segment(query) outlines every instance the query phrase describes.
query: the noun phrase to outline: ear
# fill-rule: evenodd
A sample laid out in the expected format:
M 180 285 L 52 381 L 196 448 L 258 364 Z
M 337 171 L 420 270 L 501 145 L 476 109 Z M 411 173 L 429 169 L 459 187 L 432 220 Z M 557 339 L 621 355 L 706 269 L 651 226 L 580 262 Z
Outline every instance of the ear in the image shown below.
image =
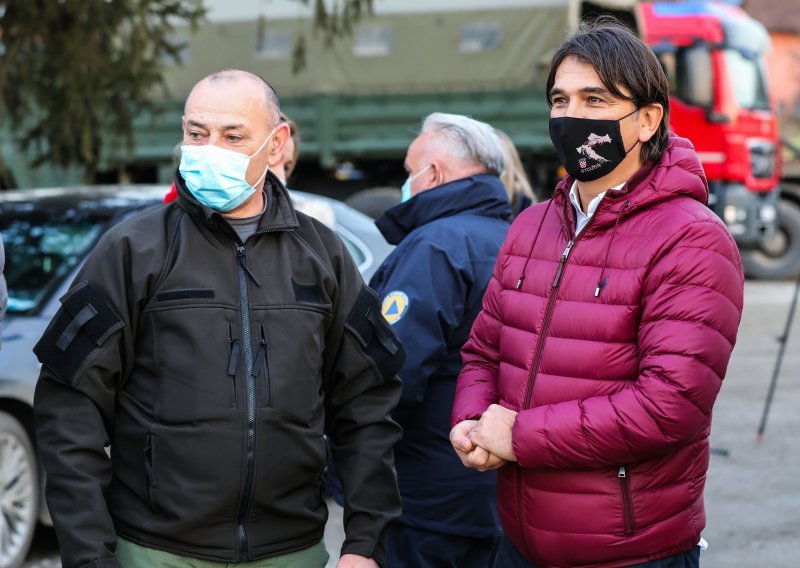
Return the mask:
M 186 124 L 186 120 L 185 116 L 182 116 L 181 123 L 181 127 L 182 135 L 184 138 L 185 140 Z
M 658 130 L 664 116 L 664 111 L 662 105 L 658 103 L 654 103 L 642 107 L 639 112 L 638 123 L 639 121 L 639 142 L 648 142 Z
M 277 126 L 267 147 L 268 155 L 268 165 L 272 168 L 282 161 L 283 148 L 290 136 L 290 130 L 288 124 L 282 123 Z
M 428 188 L 436 187 L 440 185 L 443 185 L 445 176 L 443 166 L 438 160 L 434 160 L 436 161 L 431 162 L 431 166 L 427 175 L 426 176 L 429 182 Z

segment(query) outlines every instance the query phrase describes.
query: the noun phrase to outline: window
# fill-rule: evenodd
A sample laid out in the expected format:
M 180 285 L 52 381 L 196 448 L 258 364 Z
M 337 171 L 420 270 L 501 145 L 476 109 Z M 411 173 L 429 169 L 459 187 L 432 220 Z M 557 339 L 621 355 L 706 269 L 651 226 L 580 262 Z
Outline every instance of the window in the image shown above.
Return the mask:
M 256 57 L 263 59 L 275 60 L 284 59 L 290 59 L 292 55 L 294 44 L 293 34 L 290 30 L 282 29 L 274 29 L 264 30 L 262 29 L 257 32 L 256 45 Z
M 768 110 L 769 106 L 765 85 L 764 68 L 762 61 L 757 56 L 749 56 L 742 52 L 734 49 L 724 49 L 724 55 L 732 89 L 738 103 L 742 108 L 752 110 L 757 109 Z
M 388 26 L 371 25 L 369 26 L 361 26 L 356 29 L 354 39 L 353 54 L 358 57 L 376 57 L 387 56 L 392 52 L 394 40 L 394 30 Z
M 50 290 L 73 270 L 93 246 L 103 227 L 98 224 L 87 222 L 76 224 L 58 223 L 46 215 L 33 213 L 26 218 L 14 217 L 7 217 L 0 219 L 0 228 L 5 245 L 6 255 L 5 275 L 8 287 L 8 309 L 10 313 L 31 311 L 43 301 Z
M 502 26 L 498 23 L 481 22 L 462 25 L 461 31 L 459 49 L 460 53 L 476 53 L 493 50 L 499 48 L 502 43 Z
M 713 71 L 710 52 L 706 46 L 697 45 L 692 47 L 662 52 L 658 56 L 667 77 L 670 89 L 670 94 L 687 104 L 709 108 L 713 107 Z

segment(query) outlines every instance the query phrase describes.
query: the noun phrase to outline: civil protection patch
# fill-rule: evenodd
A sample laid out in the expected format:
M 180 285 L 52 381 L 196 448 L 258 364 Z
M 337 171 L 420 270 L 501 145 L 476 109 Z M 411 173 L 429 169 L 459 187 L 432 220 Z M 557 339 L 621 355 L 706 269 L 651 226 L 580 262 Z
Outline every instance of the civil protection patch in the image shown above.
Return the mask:
M 382 314 L 388 323 L 392 325 L 399 321 L 407 313 L 410 304 L 408 296 L 403 291 L 395 290 L 386 295 L 382 304 Z

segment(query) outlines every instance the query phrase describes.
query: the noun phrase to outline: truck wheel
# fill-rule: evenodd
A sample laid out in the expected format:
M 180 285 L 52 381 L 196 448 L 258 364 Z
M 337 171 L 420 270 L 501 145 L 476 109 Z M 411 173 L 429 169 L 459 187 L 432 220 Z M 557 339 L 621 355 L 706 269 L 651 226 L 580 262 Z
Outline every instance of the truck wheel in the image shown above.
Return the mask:
M 401 194 L 400 190 L 388 187 L 367 189 L 357 192 L 345 200 L 347 204 L 359 211 L 374 219 L 379 217 L 389 208 L 399 203 Z
M 778 204 L 778 227 L 775 235 L 755 249 L 742 251 L 742 260 L 744 271 L 747 276 L 759 279 L 790 279 L 800 276 L 800 206 L 791 201 L 781 199 Z
M 0 411 L 0 568 L 20 568 L 26 557 L 34 535 L 39 508 L 38 466 L 30 438 L 24 427 L 10 414 Z

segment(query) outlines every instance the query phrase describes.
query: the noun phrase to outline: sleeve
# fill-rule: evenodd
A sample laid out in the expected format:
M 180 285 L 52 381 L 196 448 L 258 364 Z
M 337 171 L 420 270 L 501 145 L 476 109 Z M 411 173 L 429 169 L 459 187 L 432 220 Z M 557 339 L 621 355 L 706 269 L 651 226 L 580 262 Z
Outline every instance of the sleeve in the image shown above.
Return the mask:
M 112 477 L 110 460 L 105 450 L 111 438 L 117 387 L 132 365 L 133 339 L 136 322 L 131 314 L 136 312 L 131 300 L 135 295 L 126 275 L 131 273 L 129 249 L 123 244 L 104 237 L 92 252 L 67 294 L 61 300 L 61 306 L 33 351 L 43 365 L 34 395 L 34 410 L 38 449 L 47 475 L 46 499 L 58 537 L 64 568 L 115 567 L 119 565 L 114 555 L 116 534 L 104 497 Z
M 384 279 L 380 291 L 384 313 L 407 352 L 406 360 L 399 374 L 403 384 L 400 406 L 419 404 L 424 399 L 428 381 L 439 370 L 447 353 L 451 339 L 449 332 L 461 323 L 470 279 L 467 273 L 468 267 L 459 265 L 447 251 L 426 240 L 417 239 L 404 251 L 403 258 Z
M 462 358 L 464 365 L 458 378 L 454 403 L 451 415 L 451 427 L 467 419 L 478 419 L 491 404 L 497 403 L 499 399 L 497 385 L 499 366 L 499 341 L 502 324 L 500 313 L 500 297 L 502 290 L 501 281 L 502 269 L 510 237 L 509 236 L 499 252 L 492 275 L 483 298 L 483 306 L 472 327 L 469 339 L 462 348 Z
M 639 462 L 662 454 L 707 434 L 712 408 L 726 372 L 742 313 L 744 281 L 738 252 L 728 232 L 715 221 L 701 221 L 693 224 L 676 236 L 651 266 L 643 282 L 641 319 L 638 332 L 639 352 L 639 377 L 616 394 L 536 407 L 519 413 L 512 432 L 513 449 L 521 467 L 544 469 L 588 469 Z
M 401 437 L 401 429 L 391 417 L 401 394 L 401 384 L 396 375 L 406 357 L 403 347 L 382 316 L 380 304 L 376 293 L 366 286 L 349 254 L 339 242 L 340 246 L 336 252 L 338 291 L 332 322 L 327 331 L 324 367 L 326 398 L 326 432 L 344 492 L 344 519 L 345 537 L 341 554 L 351 553 L 375 559 L 381 566 L 385 565 L 384 536 L 387 525 L 400 515 L 401 503 L 394 466 L 393 447 Z

